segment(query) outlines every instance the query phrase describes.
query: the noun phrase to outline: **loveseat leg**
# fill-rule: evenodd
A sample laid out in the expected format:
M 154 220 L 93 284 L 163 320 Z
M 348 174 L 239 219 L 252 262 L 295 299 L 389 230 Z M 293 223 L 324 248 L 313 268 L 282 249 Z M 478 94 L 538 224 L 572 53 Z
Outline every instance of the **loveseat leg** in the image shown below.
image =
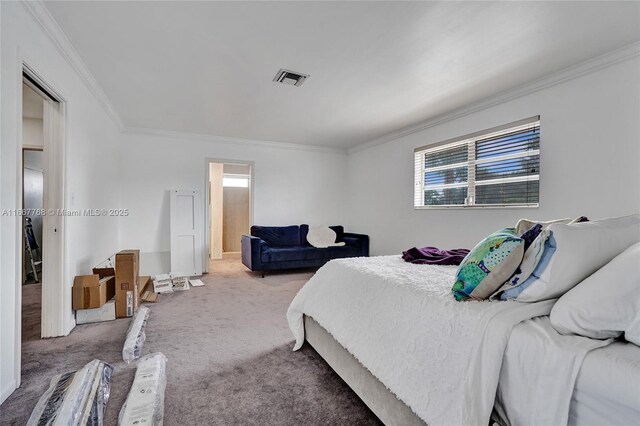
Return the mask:
M 266 273 L 267 272 L 263 270 L 262 273 L 262 278 L 264 278 Z

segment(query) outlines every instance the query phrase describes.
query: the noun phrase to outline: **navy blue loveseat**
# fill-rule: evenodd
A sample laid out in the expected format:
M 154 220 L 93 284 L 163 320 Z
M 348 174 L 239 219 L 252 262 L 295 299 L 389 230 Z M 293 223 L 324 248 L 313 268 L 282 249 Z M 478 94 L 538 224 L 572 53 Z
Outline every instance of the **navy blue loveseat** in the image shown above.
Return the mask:
M 315 248 L 308 243 L 306 238 L 309 228 L 308 224 L 278 227 L 252 226 L 250 231 L 251 235 L 242 235 L 242 263 L 253 271 L 261 271 L 263 278 L 265 271 L 285 269 L 316 267 L 322 266 L 331 259 L 353 257 L 369 256 L 369 236 L 360 234 L 345 233 L 343 226 L 330 226 L 337 234 L 336 242 L 344 242 L 345 246 L 340 246 L 324 248 Z

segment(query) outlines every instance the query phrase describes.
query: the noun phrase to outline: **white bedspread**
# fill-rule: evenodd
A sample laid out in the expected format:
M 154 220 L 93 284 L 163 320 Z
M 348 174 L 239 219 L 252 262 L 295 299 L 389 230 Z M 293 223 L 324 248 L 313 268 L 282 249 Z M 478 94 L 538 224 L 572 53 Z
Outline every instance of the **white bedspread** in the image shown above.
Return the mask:
M 551 325 L 549 317 L 539 317 L 520 323 L 512 331 L 505 353 L 500 377 L 496 402 L 496 411 L 501 419 L 501 425 L 564 425 L 568 423 L 570 405 L 577 377 L 585 357 L 589 351 L 609 344 L 612 340 L 597 340 L 579 336 L 560 335 Z
M 296 339 L 295 351 L 304 343 L 303 314 L 311 316 L 374 375 L 429 425 L 487 425 L 492 409 L 504 352 L 512 328 L 521 321 L 549 313 L 553 301 L 528 304 L 513 302 L 456 302 L 450 291 L 456 266 L 416 265 L 404 262 L 399 256 L 333 260 L 320 269 L 300 291 L 290 305 L 287 315 L 290 327 Z

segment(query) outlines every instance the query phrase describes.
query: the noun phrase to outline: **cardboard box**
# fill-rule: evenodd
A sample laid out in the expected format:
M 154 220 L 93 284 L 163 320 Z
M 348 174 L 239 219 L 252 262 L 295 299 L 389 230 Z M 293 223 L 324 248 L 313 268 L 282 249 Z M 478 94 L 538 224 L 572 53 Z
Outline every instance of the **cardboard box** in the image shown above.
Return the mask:
M 157 302 L 158 294 L 153 291 L 153 289 L 145 291 L 144 291 L 141 296 L 141 303 L 153 303 Z
M 101 278 L 109 276 L 115 276 L 115 269 L 111 267 L 95 267 L 91 270 L 93 274 L 98 274 Z
M 116 278 L 116 297 L 115 304 L 117 318 L 131 317 L 139 306 L 139 250 L 123 250 L 116 254 L 115 266 Z
M 140 285 L 139 292 L 140 290 L 139 301 L 141 304 L 147 302 L 155 302 L 157 298 L 153 288 L 153 284 L 152 280 L 150 276 L 140 276 Z
M 146 287 L 148 286 L 151 287 L 152 285 L 150 276 L 141 276 L 139 279 L 139 295 L 142 295 L 145 291 L 149 291 L 151 289 Z
M 102 307 L 93 309 L 84 309 L 76 311 L 76 324 L 83 324 L 101 322 L 108 321 L 116 319 L 115 306 L 115 299 L 111 299 L 105 303 Z
M 83 275 L 75 277 L 72 289 L 72 308 L 75 310 L 100 308 L 115 295 L 115 277 L 112 276 L 100 278 L 96 273 L 92 275 Z

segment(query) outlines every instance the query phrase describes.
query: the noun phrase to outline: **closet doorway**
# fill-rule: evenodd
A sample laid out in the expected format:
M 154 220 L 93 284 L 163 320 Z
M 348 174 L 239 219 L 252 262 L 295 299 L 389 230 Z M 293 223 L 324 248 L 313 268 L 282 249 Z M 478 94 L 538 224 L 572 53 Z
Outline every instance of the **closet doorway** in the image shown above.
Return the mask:
M 253 183 L 252 174 L 253 165 L 247 162 L 225 161 L 211 161 L 208 166 L 209 170 L 209 215 L 209 259 L 213 260 L 241 258 L 241 235 L 249 233 L 252 219 L 252 187 Z
M 19 349 L 21 341 L 67 335 L 75 325 L 71 308 L 71 291 L 66 274 L 65 228 L 66 224 L 64 211 L 65 203 L 65 99 L 31 68 L 25 62 L 19 88 L 22 95 L 18 110 L 21 117 L 17 140 L 19 171 L 17 190 L 21 196 L 18 205 L 19 213 L 16 217 L 16 235 L 19 246 L 16 265 L 16 291 L 16 324 L 15 347 Z M 16 377 L 20 375 L 20 353 L 16 350 Z
M 24 213 L 21 217 L 22 221 L 22 260 L 21 264 L 22 276 L 22 342 L 41 339 L 42 305 L 43 244 L 43 220 L 45 180 L 44 173 L 44 112 L 46 99 L 42 96 L 41 92 L 31 86 L 25 80 L 22 87 L 22 203 Z

